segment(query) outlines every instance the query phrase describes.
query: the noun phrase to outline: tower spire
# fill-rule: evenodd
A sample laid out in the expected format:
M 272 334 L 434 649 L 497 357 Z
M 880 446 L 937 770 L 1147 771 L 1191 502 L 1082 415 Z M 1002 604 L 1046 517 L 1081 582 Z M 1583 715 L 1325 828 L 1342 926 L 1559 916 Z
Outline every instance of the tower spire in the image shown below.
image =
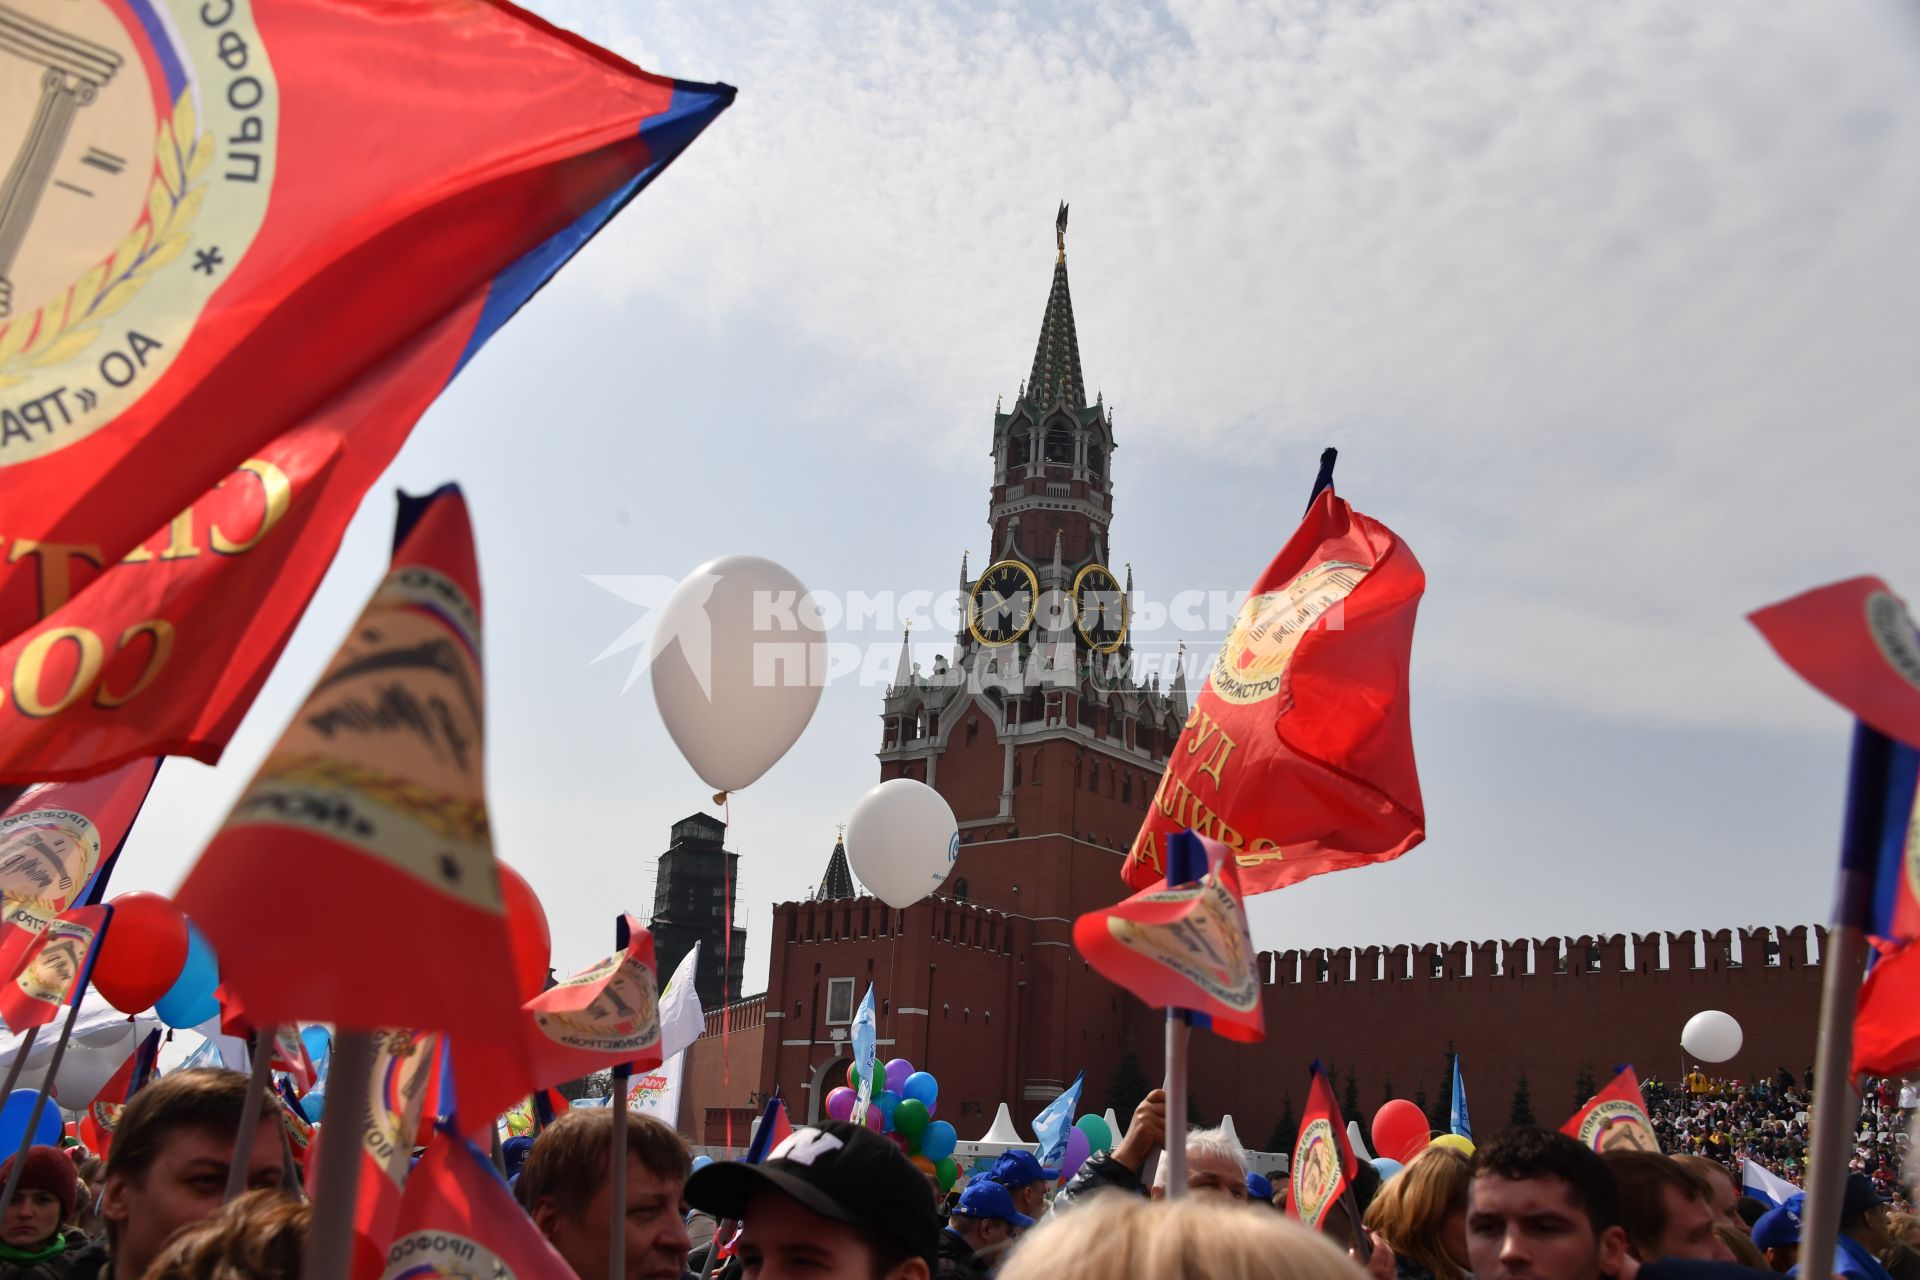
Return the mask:
M 903 629 L 903 637 L 894 684 L 894 688 L 905 688 L 912 680 L 912 669 L 910 657 L 910 625 Z
M 1052 283 L 1031 373 L 1024 393 L 1041 406 L 1051 406 L 1059 399 L 1066 399 L 1075 409 L 1085 405 L 1084 385 L 1068 282 L 1064 246 L 1068 206 L 1062 202 L 1056 222 L 1058 251 Z

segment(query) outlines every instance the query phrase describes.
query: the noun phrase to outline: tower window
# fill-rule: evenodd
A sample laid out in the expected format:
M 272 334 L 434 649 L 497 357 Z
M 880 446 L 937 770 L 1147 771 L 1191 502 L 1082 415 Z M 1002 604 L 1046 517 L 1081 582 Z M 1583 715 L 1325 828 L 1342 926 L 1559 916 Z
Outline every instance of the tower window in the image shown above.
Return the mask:
M 1070 464 L 1073 459 L 1073 443 L 1071 434 L 1063 424 L 1055 424 L 1048 429 L 1045 439 L 1045 462 L 1050 463 Z
M 1023 427 L 1012 434 L 1009 457 L 1010 465 L 1019 466 L 1030 464 L 1032 457 L 1032 439 L 1030 433 Z
M 953 893 L 955 898 L 964 901 L 969 899 L 969 886 L 967 878 L 960 878 L 955 884 Z
M 1132 776 L 1130 772 L 1122 775 L 1121 785 L 1123 802 L 1132 803 Z
M 1097 476 L 1103 473 L 1104 459 L 1104 451 L 1098 446 L 1089 446 L 1088 453 L 1088 469 Z
M 855 979 L 849 977 L 829 979 L 826 1020 L 830 1024 L 846 1024 L 852 1022 Z

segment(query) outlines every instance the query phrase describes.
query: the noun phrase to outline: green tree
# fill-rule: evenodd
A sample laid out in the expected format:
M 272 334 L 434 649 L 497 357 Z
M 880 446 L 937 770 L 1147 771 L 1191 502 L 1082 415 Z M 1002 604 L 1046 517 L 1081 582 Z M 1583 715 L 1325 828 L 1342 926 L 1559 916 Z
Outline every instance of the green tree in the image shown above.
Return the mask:
M 1428 1112 L 1430 1127 L 1442 1133 L 1449 1132 L 1451 1127 L 1452 1077 L 1456 1055 L 1453 1041 L 1448 1039 L 1445 1052 L 1439 1094 L 1432 1110 Z
M 1530 1086 L 1526 1075 L 1523 1071 L 1518 1078 L 1510 1109 L 1509 1123 L 1515 1126 L 1531 1126 L 1537 1124 L 1533 1111 L 1530 1098 Z
M 1131 1116 L 1153 1086 L 1143 1069 L 1134 1048 L 1128 1045 L 1115 1069 L 1106 1094 L 1106 1105 L 1112 1109 L 1123 1127 L 1131 1123 Z
M 1416 1089 L 1414 1096 L 1413 1101 L 1423 1114 L 1429 1114 L 1428 1101 L 1428 1095 L 1424 1089 Z
M 1299 1122 L 1289 1090 L 1283 1097 L 1283 1109 L 1270 1135 L 1267 1149 L 1274 1152 L 1292 1153 L 1298 1138 Z
M 1572 1108 L 1577 1111 L 1585 1106 L 1588 1101 L 1597 1091 L 1597 1085 L 1590 1065 L 1582 1064 L 1574 1082 L 1575 1099 Z
M 1342 1110 L 1346 1118 L 1357 1118 L 1360 1110 L 1357 1077 L 1355 1072 L 1350 1066 L 1346 1074 L 1342 1099 Z

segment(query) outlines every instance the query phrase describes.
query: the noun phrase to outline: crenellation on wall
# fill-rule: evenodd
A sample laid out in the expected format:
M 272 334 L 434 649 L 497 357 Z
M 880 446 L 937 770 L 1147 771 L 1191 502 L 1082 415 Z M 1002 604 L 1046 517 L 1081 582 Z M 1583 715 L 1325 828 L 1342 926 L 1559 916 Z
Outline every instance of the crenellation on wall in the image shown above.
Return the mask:
M 1529 940 L 1523 938 L 1501 941 L 1501 974 L 1505 977 L 1522 977 L 1532 973 L 1530 945 Z
M 1696 952 L 1696 934 L 1692 929 L 1676 933 L 1669 931 L 1665 933 L 1668 957 L 1668 969 L 1674 971 L 1691 971 L 1700 969 Z
M 1641 974 L 1648 974 L 1663 971 L 1666 967 L 1661 954 L 1661 932 L 1632 933 L 1634 971 Z
M 1632 971 L 1628 955 L 1628 940 L 1625 934 L 1616 933 L 1603 936 L 1598 941 L 1600 953 L 1600 972 L 1610 974 L 1628 973 Z

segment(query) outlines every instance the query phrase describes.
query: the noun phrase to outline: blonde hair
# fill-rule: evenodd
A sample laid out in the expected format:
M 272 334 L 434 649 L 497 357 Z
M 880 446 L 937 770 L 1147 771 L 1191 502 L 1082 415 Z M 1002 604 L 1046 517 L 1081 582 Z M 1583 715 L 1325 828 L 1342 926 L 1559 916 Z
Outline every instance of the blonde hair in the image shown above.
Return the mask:
M 1465 1280 L 1467 1273 L 1446 1251 L 1444 1237 L 1447 1221 L 1453 1214 L 1466 1212 L 1472 1173 L 1471 1163 L 1462 1152 L 1446 1147 L 1429 1147 L 1381 1189 L 1367 1210 L 1362 1225 L 1383 1235 L 1397 1254 L 1416 1262 L 1439 1280 Z
M 1332 1242 L 1284 1217 L 1214 1196 L 1185 1196 L 1171 1200 L 1151 1201 L 1117 1192 L 1097 1194 L 1087 1205 L 1051 1219 L 1022 1240 L 999 1274 L 999 1280 L 1364 1280 L 1366 1274 Z

